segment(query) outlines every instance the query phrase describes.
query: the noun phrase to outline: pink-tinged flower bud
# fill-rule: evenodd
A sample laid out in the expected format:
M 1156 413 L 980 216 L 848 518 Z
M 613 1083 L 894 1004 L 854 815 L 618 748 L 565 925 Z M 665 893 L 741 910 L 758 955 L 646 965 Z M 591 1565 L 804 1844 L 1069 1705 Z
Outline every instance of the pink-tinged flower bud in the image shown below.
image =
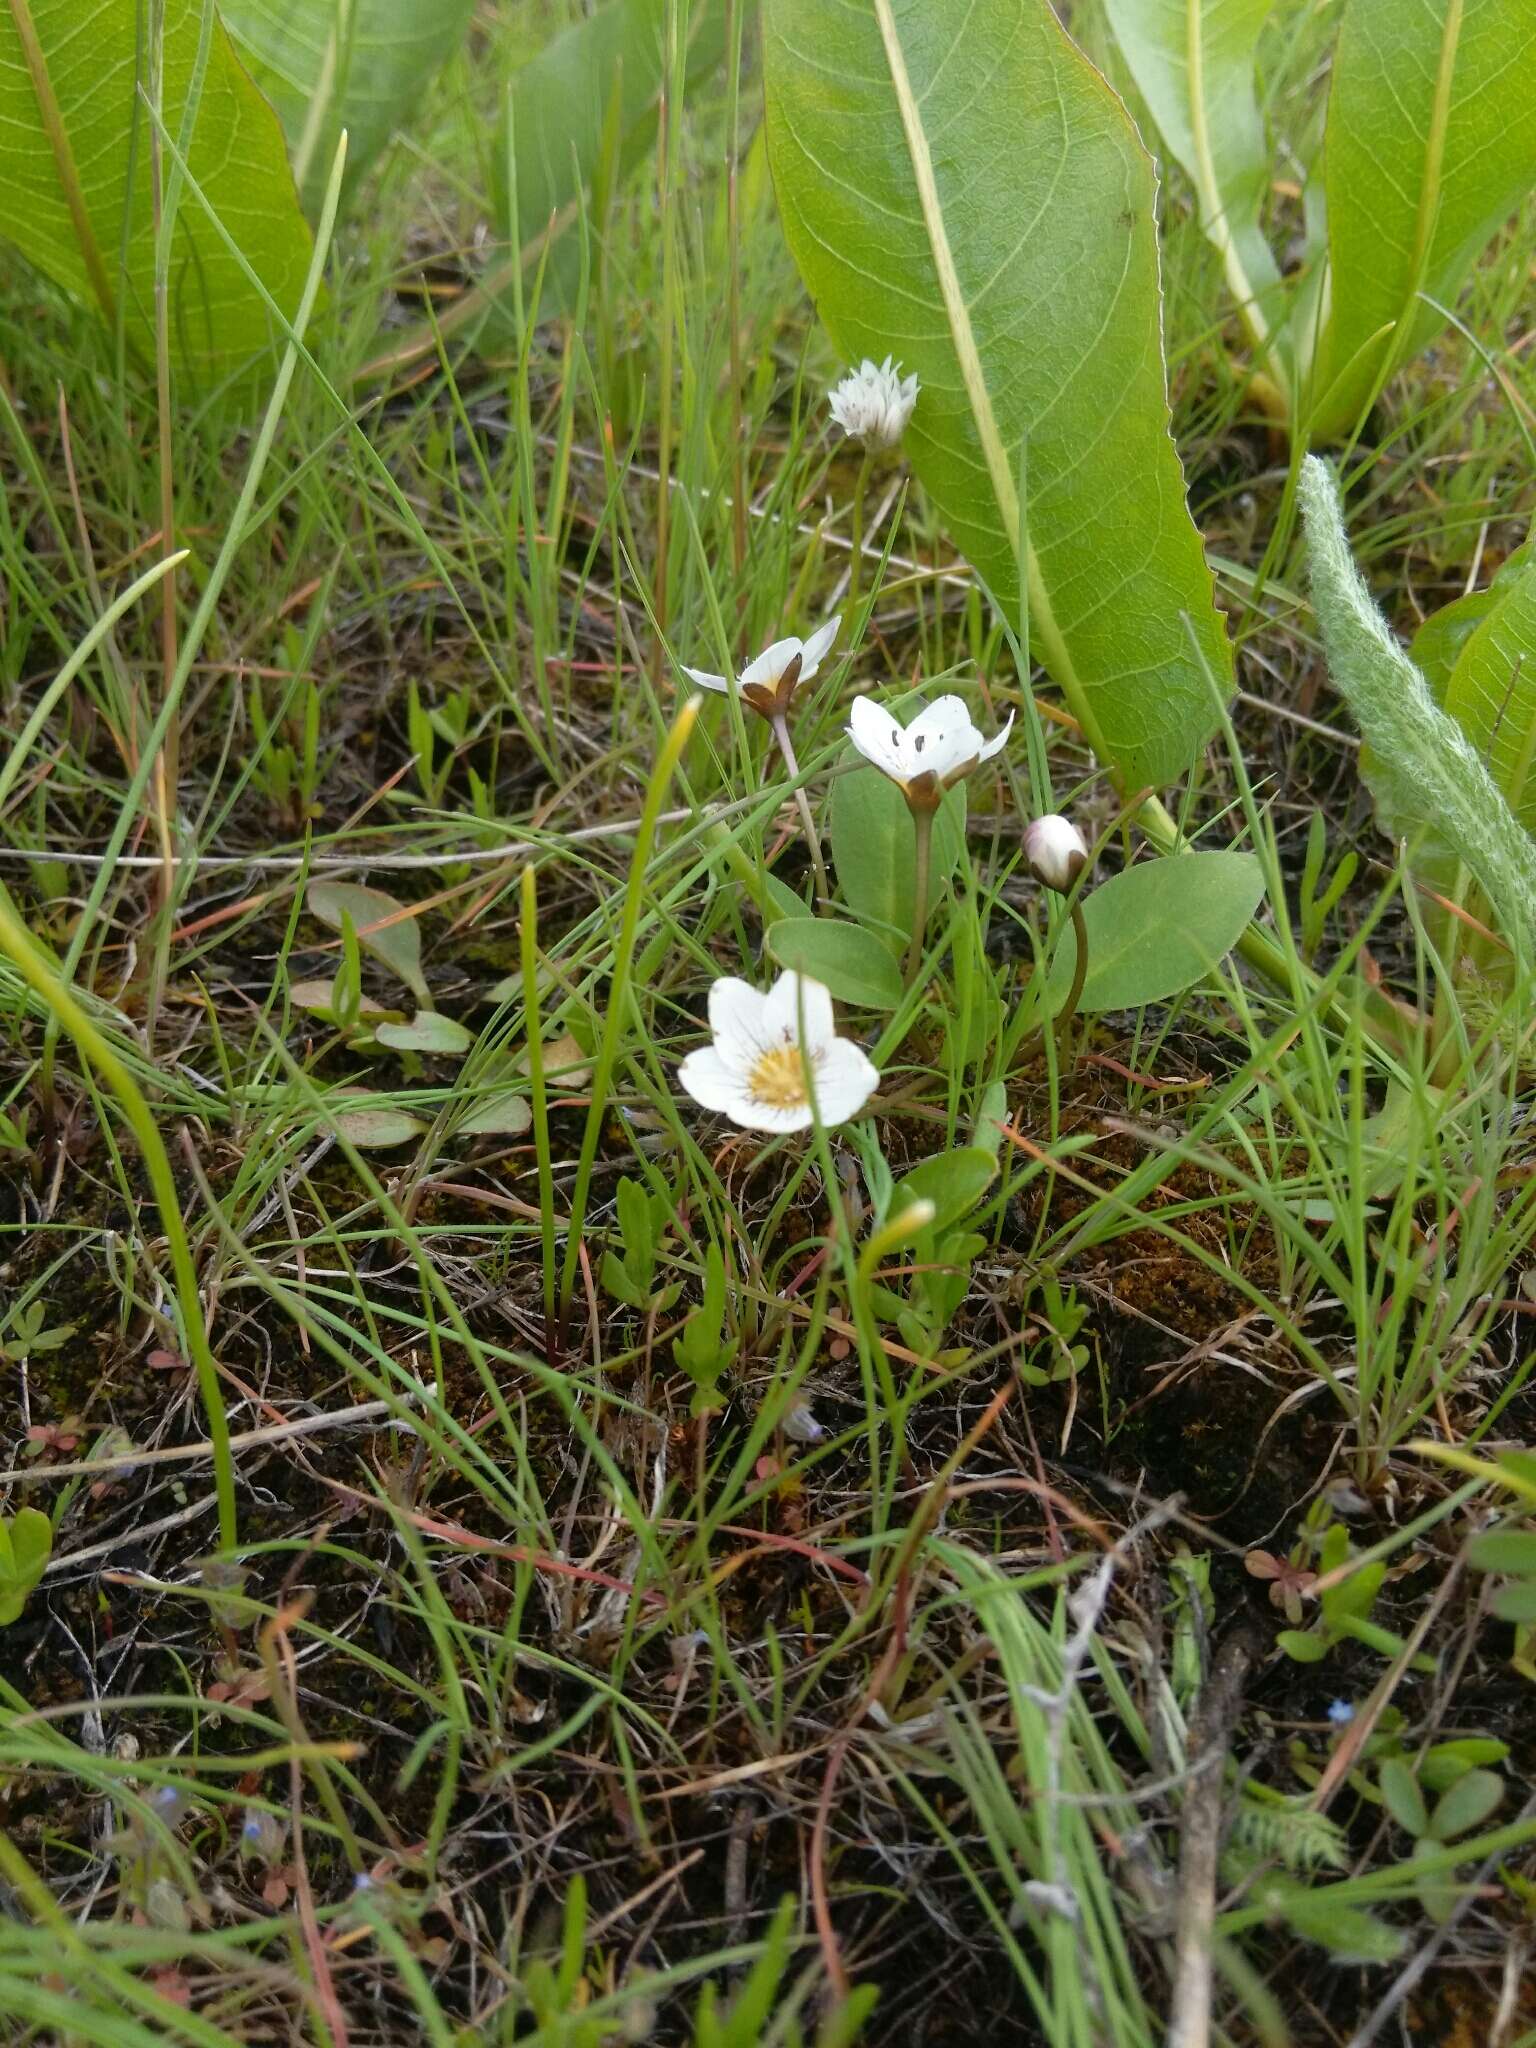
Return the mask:
M 1088 849 L 1082 835 L 1069 819 L 1060 815 L 1046 815 L 1032 821 L 1024 834 L 1025 857 L 1033 874 L 1045 886 L 1062 893 L 1068 892 L 1088 862 Z

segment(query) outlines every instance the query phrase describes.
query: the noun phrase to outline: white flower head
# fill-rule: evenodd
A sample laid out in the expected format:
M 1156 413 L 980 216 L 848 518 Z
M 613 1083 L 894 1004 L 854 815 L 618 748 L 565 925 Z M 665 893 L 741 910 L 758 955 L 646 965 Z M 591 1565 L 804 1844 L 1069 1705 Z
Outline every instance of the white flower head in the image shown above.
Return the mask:
M 836 385 L 829 400 L 831 415 L 848 438 L 858 440 L 870 452 L 886 452 L 898 446 L 913 412 L 920 386 L 915 373 L 902 379 L 899 365 L 888 355 L 880 366 L 867 358 Z
M 1025 857 L 1036 879 L 1049 888 L 1062 893 L 1068 892 L 1088 861 L 1088 848 L 1081 834 L 1067 817 L 1051 814 L 1034 819 L 1024 833 Z
M 735 684 L 744 702 L 769 720 L 783 716 L 798 686 L 812 679 L 835 641 L 842 620 L 839 613 L 804 640 L 792 636 L 774 642 L 743 669 Z M 710 691 L 728 694 L 733 685 L 725 676 L 684 666 L 683 672 L 696 684 Z
M 966 703 L 956 695 L 945 695 L 923 709 L 905 728 L 892 714 L 866 695 L 853 698 L 847 733 L 860 753 L 901 787 L 910 806 L 919 811 L 935 809 L 945 790 L 1003 749 L 1012 726 L 1012 711 L 1003 729 L 988 741 L 972 722 Z
M 858 1045 L 836 1035 L 831 995 L 823 984 L 792 971 L 783 972 L 765 995 L 735 976 L 716 979 L 709 993 L 709 1017 L 713 1043 L 688 1055 L 679 1065 L 678 1078 L 687 1093 L 705 1109 L 721 1113 L 742 1128 L 778 1133 L 797 1131 L 812 1125 L 812 1089 L 816 1111 L 823 1126 L 841 1125 L 863 1107 L 881 1076 Z

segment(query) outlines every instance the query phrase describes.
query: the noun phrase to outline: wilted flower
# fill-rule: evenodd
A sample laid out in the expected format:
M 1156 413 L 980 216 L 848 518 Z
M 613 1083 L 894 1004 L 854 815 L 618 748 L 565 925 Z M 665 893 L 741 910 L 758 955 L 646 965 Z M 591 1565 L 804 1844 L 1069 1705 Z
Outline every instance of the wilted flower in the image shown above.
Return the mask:
M 743 670 L 735 685 L 744 702 L 769 721 L 783 717 L 797 688 L 814 677 L 837 636 L 842 616 L 836 615 L 805 640 L 790 636 L 773 643 Z M 684 672 L 695 684 L 714 692 L 729 693 L 732 684 L 725 676 L 684 666 Z
M 1053 814 L 1035 818 L 1025 830 L 1023 845 L 1026 859 L 1036 879 L 1049 888 L 1062 893 L 1068 892 L 1088 862 L 1088 848 L 1080 832 L 1067 817 Z
M 879 1082 L 880 1075 L 859 1046 L 836 1035 L 831 996 L 825 985 L 787 970 L 764 995 L 737 977 L 720 977 L 710 989 L 709 1015 L 713 1044 L 688 1055 L 679 1066 L 678 1079 L 695 1101 L 746 1129 L 783 1133 L 808 1128 L 813 1120 L 809 1078 L 819 1119 L 826 1126 L 843 1123 L 861 1108 Z
M 241 1854 L 270 1864 L 277 1861 L 283 1852 L 286 1840 L 286 1831 L 275 1815 L 263 1809 L 248 1808 L 241 1827 L 240 1840 Z
M 883 452 L 897 446 L 911 417 L 919 391 L 919 381 L 915 373 L 902 379 L 899 365 L 888 355 L 880 366 L 867 358 L 836 385 L 829 400 L 831 415 L 848 438 L 859 440 L 868 452 Z
M 808 1402 L 800 1401 L 795 1403 L 784 1417 L 781 1426 L 786 1437 L 793 1442 L 810 1445 L 823 1441 L 827 1433 L 825 1427 L 816 1417 Z
M 1012 728 L 1012 711 L 1003 729 L 989 741 L 974 725 L 966 705 L 960 697 L 947 694 L 922 710 L 909 726 L 903 727 L 893 715 L 868 697 L 858 696 L 852 702 L 847 732 L 860 753 L 901 787 L 910 806 L 918 812 L 935 810 L 945 790 L 1002 749 Z

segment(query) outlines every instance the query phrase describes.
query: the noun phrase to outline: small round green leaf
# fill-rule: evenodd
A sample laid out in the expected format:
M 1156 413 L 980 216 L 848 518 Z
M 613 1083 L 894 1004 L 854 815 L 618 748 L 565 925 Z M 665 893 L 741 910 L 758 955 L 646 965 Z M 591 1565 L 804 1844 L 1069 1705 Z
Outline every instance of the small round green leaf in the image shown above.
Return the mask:
M 1264 897 L 1264 873 L 1255 855 L 1235 852 L 1195 852 L 1141 863 L 1110 878 L 1087 896 L 1082 905 L 1088 936 L 1088 967 L 1079 1007 L 1084 1012 L 1130 1009 L 1169 998 L 1195 983 L 1231 951 Z M 1051 969 L 1049 985 L 1053 1006 L 1063 1001 L 1075 968 L 1075 934 L 1065 929 Z
M 767 930 L 769 952 L 782 967 L 791 968 L 824 984 L 837 1000 L 867 1008 L 890 1011 L 899 1006 L 904 992 L 901 977 L 889 948 L 871 932 L 846 921 L 799 916 L 781 918 Z

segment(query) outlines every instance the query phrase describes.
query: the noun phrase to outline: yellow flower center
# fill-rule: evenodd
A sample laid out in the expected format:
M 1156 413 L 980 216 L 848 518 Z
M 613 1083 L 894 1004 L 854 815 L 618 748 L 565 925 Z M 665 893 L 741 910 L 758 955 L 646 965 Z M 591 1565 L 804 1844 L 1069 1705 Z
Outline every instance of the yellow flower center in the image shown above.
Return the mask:
M 770 1047 L 760 1055 L 751 1069 L 748 1084 L 751 1097 L 763 1106 L 774 1109 L 796 1109 L 806 1106 L 807 1096 L 801 1051 L 797 1043 Z

